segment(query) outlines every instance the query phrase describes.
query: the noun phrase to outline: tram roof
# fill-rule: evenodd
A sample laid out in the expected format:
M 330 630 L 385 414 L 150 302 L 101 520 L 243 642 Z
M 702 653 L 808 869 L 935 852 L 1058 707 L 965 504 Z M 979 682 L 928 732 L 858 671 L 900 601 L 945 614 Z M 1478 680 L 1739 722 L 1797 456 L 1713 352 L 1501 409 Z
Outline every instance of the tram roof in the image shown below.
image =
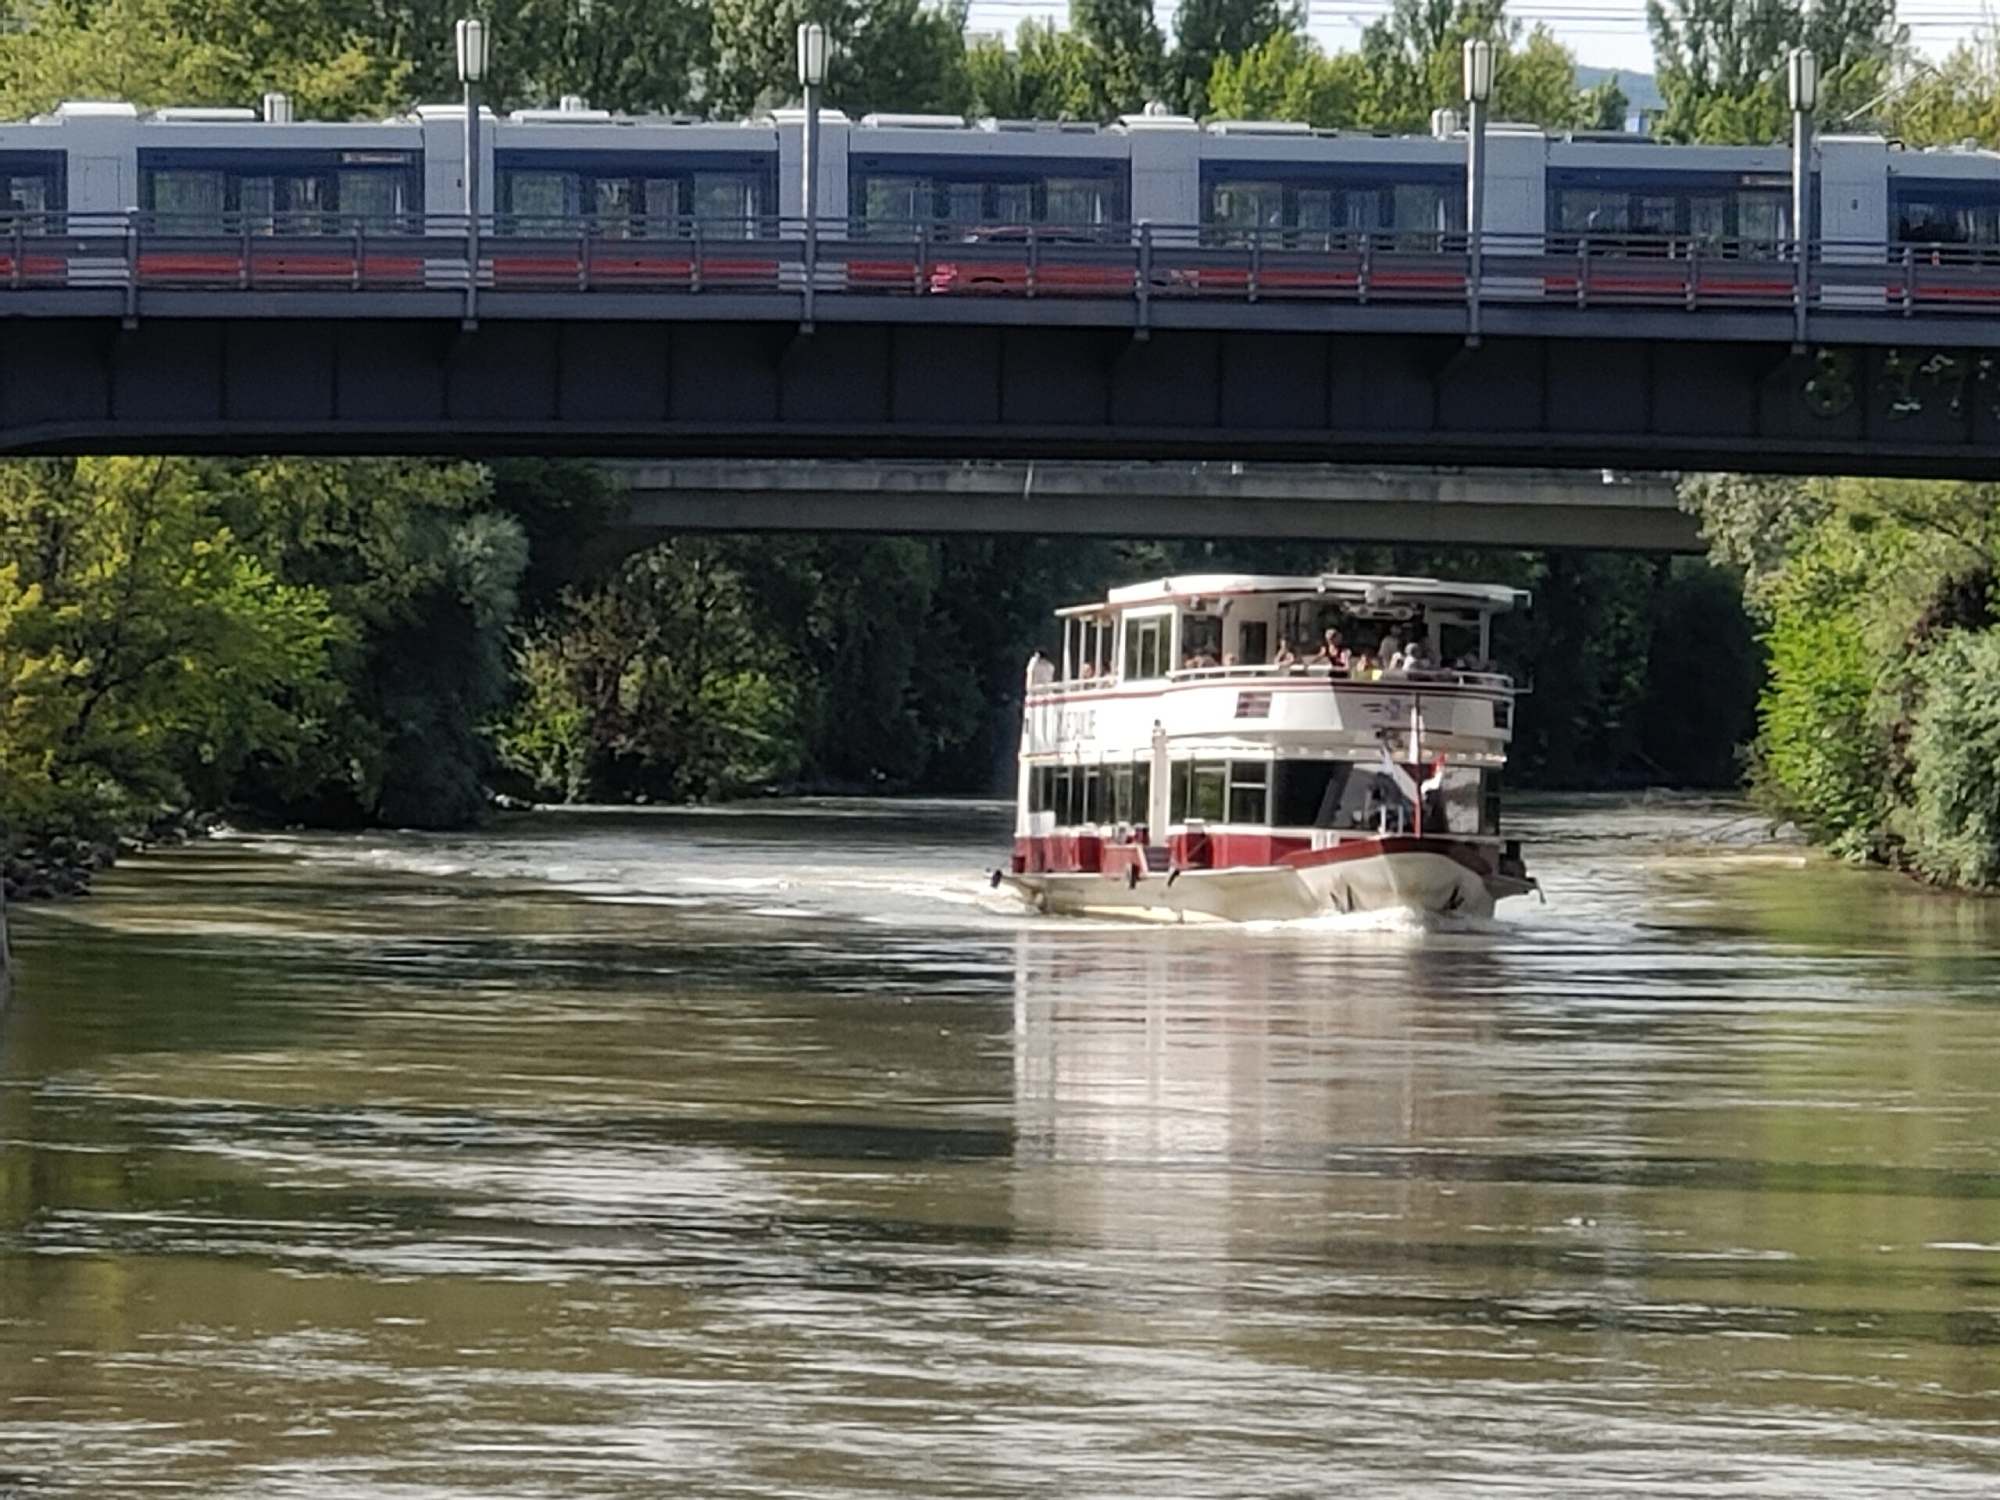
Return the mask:
M 1058 616 L 1069 617 L 1114 613 L 1135 607 L 1248 596 L 1317 597 L 1374 605 L 1412 604 L 1467 608 L 1493 614 L 1529 604 L 1529 592 L 1504 585 L 1446 581 L 1425 577 L 1330 573 L 1315 575 L 1203 574 L 1167 577 L 1110 589 L 1104 602 L 1074 606 L 1057 611 Z

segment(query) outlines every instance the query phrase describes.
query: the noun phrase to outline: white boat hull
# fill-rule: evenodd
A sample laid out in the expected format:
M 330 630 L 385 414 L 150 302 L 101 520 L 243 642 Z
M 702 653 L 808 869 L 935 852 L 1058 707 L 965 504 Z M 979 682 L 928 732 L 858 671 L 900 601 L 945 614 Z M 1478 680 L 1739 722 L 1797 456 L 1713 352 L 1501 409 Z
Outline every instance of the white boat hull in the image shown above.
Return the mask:
M 1288 920 L 1324 914 L 1393 911 L 1480 918 L 1492 916 L 1497 900 L 1535 889 L 1525 878 L 1484 874 L 1441 849 L 1415 848 L 1373 853 L 1316 863 L 1115 875 L 1091 873 L 1003 874 L 998 878 L 1042 911 L 1058 914 L 1248 921 Z

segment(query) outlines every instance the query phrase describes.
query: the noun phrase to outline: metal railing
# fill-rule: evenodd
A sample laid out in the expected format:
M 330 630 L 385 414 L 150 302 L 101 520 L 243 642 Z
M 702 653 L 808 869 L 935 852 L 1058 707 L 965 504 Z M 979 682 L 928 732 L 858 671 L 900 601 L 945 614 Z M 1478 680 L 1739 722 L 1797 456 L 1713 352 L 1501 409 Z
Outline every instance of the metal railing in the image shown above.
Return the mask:
M 1462 687 L 1497 693 L 1515 692 L 1514 680 L 1506 673 L 1445 667 L 1408 669 L 1371 668 L 1364 671 L 1348 669 L 1330 671 L 1326 664 L 1299 663 L 1278 665 L 1266 663 L 1176 668 L 1154 678 L 1126 679 L 1114 671 L 1055 680 L 1027 688 L 1028 700 L 1116 689 L 1142 682 L 1192 686 L 1206 683 L 1258 685 L 1303 678 L 1356 687 Z
M 803 222 L 792 218 L 597 217 L 560 220 L 522 214 L 480 219 L 476 268 L 465 215 L 0 214 L 0 291 L 124 290 L 432 292 L 757 293 L 797 297 L 810 282 L 819 297 L 1086 299 L 1125 301 L 1142 327 L 1155 307 L 1175 301 L 1483 304 L 1552 307 L 1798 310 L 1802 293 L 1812 313 L 1983 313 L 2000 307 L 2000 247 L 1715 239 L 1675 236 L 1486 233 L 1480 240 L 1482 274 L 1473 279 L 1466 234 L 1151 225 L 968 225 L 936 222 L 824 221 L 809 265 Z

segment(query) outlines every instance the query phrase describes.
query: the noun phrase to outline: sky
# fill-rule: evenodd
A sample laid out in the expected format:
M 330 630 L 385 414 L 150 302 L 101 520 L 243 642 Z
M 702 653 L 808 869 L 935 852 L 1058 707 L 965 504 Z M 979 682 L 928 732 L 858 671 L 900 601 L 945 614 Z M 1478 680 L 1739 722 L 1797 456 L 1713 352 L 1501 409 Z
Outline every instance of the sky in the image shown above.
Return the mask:
M 1645 0 L 1511 0 L 1507 12 L 1518 21 L 1544 23 L 1574 52 L 1581 63 L 1643 73 L 1652 72 L 1652 55 L 1645 22 Z M 1900 13 L 1918 52 L 1938 58 L 2000 15 L 2000 0 L 1905 0 Z M 1388 10 L 1388 0 L 1308 0 L 1310 32 L 1329 50 L 1351 49 L 1365 26 Z M 970 0 L 970 27 L 1011 35 L 1022 19 L 1067 16 L 1067 0 Z M 1169 28 L 1177 0 L 1154 0 L 1163 28 Z

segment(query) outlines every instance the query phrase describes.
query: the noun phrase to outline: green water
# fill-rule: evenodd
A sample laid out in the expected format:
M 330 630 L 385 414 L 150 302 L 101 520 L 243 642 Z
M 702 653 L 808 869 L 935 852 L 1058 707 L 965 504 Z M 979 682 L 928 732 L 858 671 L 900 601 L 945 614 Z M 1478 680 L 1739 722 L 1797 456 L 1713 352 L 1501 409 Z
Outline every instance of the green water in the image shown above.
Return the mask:
M 1535 808 L 1522 827 L 1551 903 L 1450 931 L 1340 920 L 1249 929 L 1128 927 L 1023 916 L 979 878 L 1006 846 L 1005 810 L 949 804 L 798 803 L 748 812 L 542 815 L 471 835 L 232 839 L 132 862 L 86 903 L 13 913 L 19 974 L 0 1024 L 0 1496 L 575 1496 L 1974 1495 L 2000 1490 L 2000 908 L 1746 844 L 1739 810 L 1690 801 Z

